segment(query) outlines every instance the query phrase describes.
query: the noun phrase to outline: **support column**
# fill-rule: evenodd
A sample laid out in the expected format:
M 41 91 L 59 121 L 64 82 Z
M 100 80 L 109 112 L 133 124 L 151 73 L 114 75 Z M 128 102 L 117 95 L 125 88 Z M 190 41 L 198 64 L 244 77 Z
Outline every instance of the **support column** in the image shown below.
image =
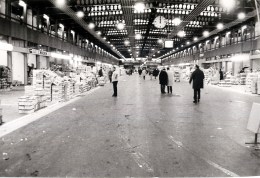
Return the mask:
M 24 85 L 27 85 L 28 83 L 28 71 L 27 73 L 28 67 L 28 54 L 24 54 Z

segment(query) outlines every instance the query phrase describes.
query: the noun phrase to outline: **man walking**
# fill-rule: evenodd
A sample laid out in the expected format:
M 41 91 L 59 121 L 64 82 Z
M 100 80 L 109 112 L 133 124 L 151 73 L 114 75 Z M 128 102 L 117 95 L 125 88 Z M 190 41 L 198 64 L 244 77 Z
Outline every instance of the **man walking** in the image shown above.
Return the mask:
M 195 70 L 192 74 L 190 78 L 189 84 L 190 82 L 190 85 L 193 80 L 194 97 L 194 99 L 193 103 L 201 102 L 200 101 L 200 89 L 203 88 L 204 84 L 203 86 L 204 75 L 203 71 L 200 70 L 198 65 L 196 65 L 195 68 L 196 68 Z
M 168 83 L 168 76 L 166 71 L 165 68 L 160 72 L 159 77 L 159 82 L 161 85 L 161 93 L 163 94 L 167 93 L 165 91 L 165 88 Z
M 113 69 L 112 79 L 113 87 L 114 95 L 113 93 L 112 97 L 117 97 L 117 90 L 118 78 L 119 74 L 117 72 L 115 66 Z

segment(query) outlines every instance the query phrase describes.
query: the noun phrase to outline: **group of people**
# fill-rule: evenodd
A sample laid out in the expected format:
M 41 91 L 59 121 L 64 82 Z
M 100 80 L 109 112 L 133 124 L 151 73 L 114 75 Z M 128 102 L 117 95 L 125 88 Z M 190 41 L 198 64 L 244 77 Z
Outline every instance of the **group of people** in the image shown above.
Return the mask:
M 113 69 L 110 68 L 108 72 L 108 77 L 110 81 L 110 83 L 114 84 L 113 85 L 113 89 L 114 93 L 113 93 L 112 97 L 117 97 L 117 86 L 118 82 L 119 74 L 116 69 L 116 67 L 113 67 Z M 102 68 L 102 66 L 98 72 L 98 76 L 100 77 L 103 77 L 104 76 Z
M 153 68 L 155 69 L 150 68 L 146 69 L 146 68 L 141 69 L 140 67 L 138 70 L 139 76 L 143 76 L 142 77 L 145 81 L 147 74 L 148 76 L 149 74 L 151 81 L 153 77 L 156 79 L 160 72 L 158 68 Z
M 204 86 L 204 79 L 205 77 L 203 71 L 201 70 L 200 69 L 198 65 L 195 66 L 195 71 L 191 74 L 189 82 L 190 84 L 193 82 L 192 88 L 193 86 L 194 94 L 193 99 L 194 99 L 193 103 L 196 103 L 200 102 L 201 92 L 201 88 L 205 87 Z M 170 72 L 170 68 L 167 68 L 167 72 L 164 67 L 163 69 L 160 73 L 159 78 L 159 82 L 161 86 L 161 93 L 163 94 L 167 93 L 165 92 L 165 88 L 167 85 L 167 91 L 168 93 L 172 93 L 172 87 L 174 79 L 174 74 L 171 70 Z
M 169 66 L 167 69 L 167 72 L 165 68 L 163 68 L 160 72 L 157 68 L 153 70 L 152 76 L 156 77 L 155 78 L 159 75 L 159 82 L 161 86 L 161 93 L 163 94 L 167 93 L 165 91 L 166 85 L 168 94 L 173 92 L 173 88 L 172 88 L 174 81 L 174 72 L 170 70 Z M 189 82 L 190 84 L 193 83 L 192 85 L 194 92 L 194 94 L 193 99 L 194 99 L 193 103 L 197 103 L 200 102 L 201 94 L 201 90 L 204 86 L 204 80 L 205 76 L 202 70 L 201 71 L 198 65 L 196 65 L 195 68 L 194 72 L 191 74 Z M 117 73 L 115 66 L 112 71 L 112 69 L 109 70 L 108 75 L 108 76 L 110 80 L 113 84 L 113 90 L 114 92 L 112 96 L 117 98 L 117 87 L 119 75 L 118 71 Z M 141 73 L 138 71 L 140 76 L 141 74 L 142 76 L 145 81 L 145 77 L 148 73 L 145 68 L 144 68 Z M 103 76 L 102 68 L 98 71 L 99 76 Z

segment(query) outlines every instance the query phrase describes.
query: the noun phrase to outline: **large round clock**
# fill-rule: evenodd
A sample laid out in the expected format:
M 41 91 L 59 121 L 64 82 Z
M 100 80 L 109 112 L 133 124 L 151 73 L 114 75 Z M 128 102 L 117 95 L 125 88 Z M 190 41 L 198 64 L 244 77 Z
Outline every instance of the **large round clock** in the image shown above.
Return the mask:
M 166 21 L 165 17 L 161 16 L 157 16 L 154 21 L 153 23 L 156 28 L 160 28 L 161 29 L 165 27 L 166 26 L 167 20 Z

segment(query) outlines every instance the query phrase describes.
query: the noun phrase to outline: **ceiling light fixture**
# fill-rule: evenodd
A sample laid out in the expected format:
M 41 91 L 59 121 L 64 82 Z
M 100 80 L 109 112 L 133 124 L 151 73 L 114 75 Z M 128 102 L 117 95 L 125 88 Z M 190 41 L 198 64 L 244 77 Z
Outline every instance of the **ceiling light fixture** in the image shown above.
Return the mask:
M 134 9 L 139 12 L 140 12 L 144 11 L 145 7 L 145 4 L 142 2 L 138 2 L 134 5 Z
M 218 23 L 217 25 L 217 29 L 222 30 L 224 27 L 223 23 Z
M 172 22 L 173 22 L 173 24 L 177 26 L 180 25 L 181 21 L 182 22 L 180 18 L 174 18 Z
M 58 6 L 64 6 L 66 2 L 66 0 L 56 0 L 57 7 Z
M 20 0 L 18 4 L 23 7 L 27 6 L 26 5 L 26 3 L 24 1 Z
M 238 19 L 241 20 L 245 19 L 246 15 L 244 12 L 240 12 L 238 15 Z
M 116 27 L 117 27 L 118 30 L 123 30 L 125 28 L 125 24 L 120 22 L 121 23 L 118 23 Z
M 97 35 L 101 35 L 101 32 L 99 31 L 98 30 Z
M 130 43 L 130 41 L 129 40 L 125 40 L 124 43 L 127 47 Z
M 94 29 L 95 28 L 95 24 L 93 23 L 89 23 L 88 26 L 90 29 Z
M 163 43 L 163 40 L 162 39 L 158 39 L 158 43 L 161 44 Z
M 185 31 L 179 31 L 177 34 L 177 36 L 181 37 L 181 38 L 186 36 L 186 35 Z
M 236 0 L 227 0 L 229 1 L 225 0 L 220 0 L 220 4 L 221 6 L 229 11 L 230 11 L 235 8 L 236 2 Z
M 135 37 L 136 40 L 140 40 L 142 37 L 142 35 L 140 34 L 136 34 Z
M 76 13 L 77 17 L 82 18 L 83 18 L 85 14 L 83 13 L 85 12 L 79 11 Z
M 195 42 L 199 40 L 197 39 L 199 38 L 195 37 L 193 39 Z
M 208 37 L 209 35 L 209 31 L 204 31 L 203 34 L 204 37 Z

